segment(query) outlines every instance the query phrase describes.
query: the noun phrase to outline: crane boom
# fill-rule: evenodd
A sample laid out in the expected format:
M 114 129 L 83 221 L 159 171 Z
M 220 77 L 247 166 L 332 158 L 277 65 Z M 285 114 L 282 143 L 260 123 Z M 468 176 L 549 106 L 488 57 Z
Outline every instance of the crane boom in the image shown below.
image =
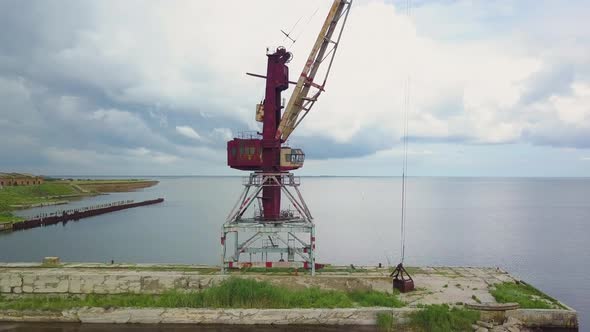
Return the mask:
M 286 109 L 281 119 L 275 138 L 284 142 L 308 113 L 311 109 L 324 89 L 340 39 L 348 15 L 352 0 L 334 0 L 327 17 L 312 49 L 287 105 Z M 329 56 L 329 63 L 323 78 L 321 84 L 313 82 L 320 67 Z M 335 40 L 332 39 L 341 18 L 342 24 Z

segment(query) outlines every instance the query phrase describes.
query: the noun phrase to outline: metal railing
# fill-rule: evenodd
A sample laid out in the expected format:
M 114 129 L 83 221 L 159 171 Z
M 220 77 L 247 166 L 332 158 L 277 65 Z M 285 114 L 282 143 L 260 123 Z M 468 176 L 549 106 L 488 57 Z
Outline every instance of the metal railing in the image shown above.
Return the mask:
M 260 139 L 260 136 L 257 131 L 241 131 L 236 133 L 236 138 L 241 139 Z
M 252 173 L 250 176 L 241 178 L 243 185 L 256 186 L 276 186 L 280 185 L 274 180 L 277 179 L 284 185 L 289 186 L 300 186 L 300 176 L 295 176 L 289 173 L 288 174 L 280 173 Z

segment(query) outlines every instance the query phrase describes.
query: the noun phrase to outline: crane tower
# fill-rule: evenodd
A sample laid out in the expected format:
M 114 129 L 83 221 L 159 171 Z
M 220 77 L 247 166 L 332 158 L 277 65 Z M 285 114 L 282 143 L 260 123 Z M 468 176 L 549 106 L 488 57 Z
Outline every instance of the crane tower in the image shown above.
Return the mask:
M 297 267 L 309 269 L 315 274 L 315 229 L 314 220 L 299 190 L 300 180 L 290 172 L 303 166 L 305 155 L 301 149 L 289 147 L 286 143 L 287 139 L 311 109 L 324 89 L 351 5 L 352 0 L 334 0 L 297 82 L 290 81 L 288 64 L 293 55 L 282 47 L 267 52 L 267 64 L 266 75 L 248 74 L 266 80 L 264 100 L 256 106 L 256 120 L 262 123 L 262 132 L 242 134 L 227 143 L 228 164 L 231 168 L 252 172 L 244 181 L 244 190 L 223 225 L 221 239 L 223 255 L 222 269 L 250 266 L 275 267 Z M 283 113 L 281 93 L 289 88 L 289 84 L 296 85 Z

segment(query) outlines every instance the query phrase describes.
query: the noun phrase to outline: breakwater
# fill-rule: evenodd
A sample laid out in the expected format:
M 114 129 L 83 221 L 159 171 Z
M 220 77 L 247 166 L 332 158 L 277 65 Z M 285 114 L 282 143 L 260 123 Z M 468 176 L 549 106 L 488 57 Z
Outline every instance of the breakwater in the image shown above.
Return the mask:
M 162 198 L 158 198 L 156 199 L 137 202 L 131 200 L 115 202 L 82 208 L 58 211 L 53 213 L 39 215 L 27 220 L 12 225 L 12 230 L 23 230 L 38 227 L 52 225 L 62 222 L 63 223 L 73 220 L 79 220 L 85 218 L 122 210 L 132 208 L 162 203 L 165 200 Z

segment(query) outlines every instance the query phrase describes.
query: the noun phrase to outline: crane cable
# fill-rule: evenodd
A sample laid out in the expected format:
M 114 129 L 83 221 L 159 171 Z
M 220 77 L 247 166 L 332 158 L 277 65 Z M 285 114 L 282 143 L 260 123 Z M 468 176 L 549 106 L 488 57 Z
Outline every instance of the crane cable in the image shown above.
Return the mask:
M 403 152 L 402 175 L 401 209 L 400 234 L 401 239 L 400 246 L 401 264 L 403 264 L 405 257 L 406 225 L 407 212 L 406 209 L 407 201 L 406 197 L 407 191 L 406 183 L 408 155 L 408 142 L 409 114 L 411 106 L 411 73 L 408 73 L 404 88 L 403 113 Z M 406 14 L 410 20 L 411 18 L 412 0 L 406 0 Z
M 401 250 L 400 248 L 401 256 L 401 263 L 403 264 L 405 256 L 405 242 L 406 236 L 405 231 L 405 227 L 407 215 L 406 210 L 407 201 L 406 196 L 407 191 L 406 184 L 407 171 L 408 149 L 408 130 L 409 116 L 408 116 L 410 105 L 410 77 L 408 77 L 405 84 L 404 109 L 404 117 L 403 124 L 404 122 L 403 137 L 403 152 L 402 175 L 402 182 L 401 205 L 401 231 Z
M 318 6 L 309 18 L 304 22 L 303 27 L 299 32 L 296 37 L 293 38 L 292 35 L 299 24 L 304 17 L 305 15 L 300 16 L 300 17 L 288 32 L 281 31 L 284 35 L 284 37 L 282 42 L 284 43 L 288 38 L 291 43 L 287 48 L 287 50 L 289 50 L 293 47 L 296 42 L 306 29 L 311 21 L 314 17 L 320 8 L 319 6 Z
M 304 24 L 303 27 L 303 28 L 295 38 L 294 40 L 295 40 L 288 48 L 288 50 L 292 47 L 299 38 L 305 32 L 311 21 L 315 16 L 320 8 L 319 6 L 318 6 L 313 13 Z

